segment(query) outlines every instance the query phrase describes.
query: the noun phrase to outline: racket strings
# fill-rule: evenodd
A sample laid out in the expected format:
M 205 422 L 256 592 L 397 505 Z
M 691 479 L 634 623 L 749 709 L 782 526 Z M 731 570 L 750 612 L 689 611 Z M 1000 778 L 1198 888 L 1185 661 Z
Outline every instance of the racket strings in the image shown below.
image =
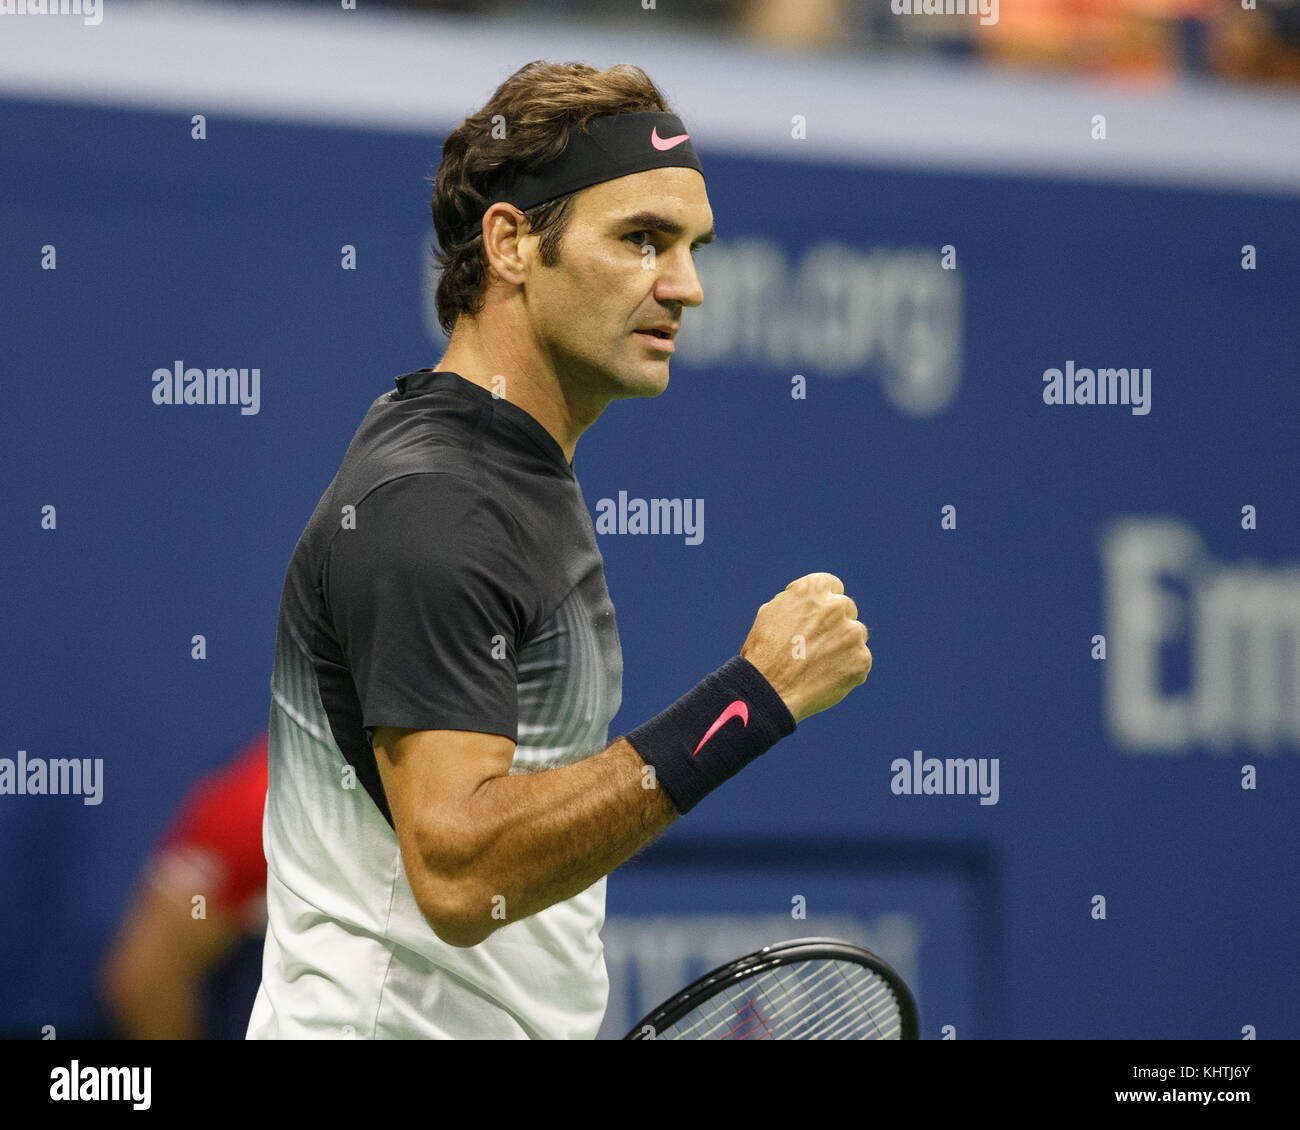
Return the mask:
M 897 1039 L 901 1030 L 901 1014 L 893 990 L 885 980 L 860 965 L 822 961 L 820 992 L 812 993 L 809 1006 L 813 1014 L 804 1022 L 808 1027 L 789 1038 L 808 1039 Z
M 886 979 L 857 963 L 820 959 L 772 968 L 731 985 L 658 1034 L 659 1038 L 698 1039 L 900 1039 L 902 1020 L 898 999 Z
M 848 986 L 848 994 L 838 1008 L 827 1011 L 816 1019 L 804 1038 L 813 1039 L 851 1039 L 862 1038 L 857 1033 L 869 1028 L 874 1039 L 899 1039 L 901 1034 L 901 1015 L 894 992 L 886 981 L 855 966 L 866 983 L 854 986 L 842 968 L 836 968 Z
M 811 962 L 796 966 L 779 968 L 753 982 L 771 981 L 775 984 L 760 986 L 764 995 L 759 997 L 771 1018 L 761 1034 L 742 1030 L 731 1036 L 712 1030 L 702 1031 L 699 1038 L 776 1038 L 791 1039 L 828 1038 L 863 1038 L 858 1029 L 867 1027 L 852 996 L 835 1004 L 837 994 L 842 993 L 843 986 L 834 982 L 847 980 L 842 973 L 835 970 L 834 963 L 820 963 L 813 975 L 808 972 Z M 880 1039 L 880 1025 L 871 1020 L 868 1013 L 868 1020 Z M 752 999 L 755 990 L 753 985 L 746 987 Z M 761 1012 L 761 1005 L 750 1004 Z

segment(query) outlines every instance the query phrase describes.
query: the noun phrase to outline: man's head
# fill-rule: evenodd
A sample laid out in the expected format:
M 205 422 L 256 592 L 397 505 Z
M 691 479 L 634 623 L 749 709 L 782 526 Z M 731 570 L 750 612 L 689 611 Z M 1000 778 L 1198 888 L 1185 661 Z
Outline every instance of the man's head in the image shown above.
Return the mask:
M 656 395 L 666 387 L 671 346 L 640 331 L 659 326 L 671 338 L 680 324 L 683 308 L 703 301 L 693 259 L 697 247 L 712 240 L 712 218 L 703 177 L 689 142 L 659 115 L 671 114 L 659 91 L 639 68 L 626 64 L 601 72 L 583 65 L 536 62 L 522 68 L 448 138 L 436 179 L 432 209 L 440 244 L 439 323 L 451 335 L 461 317 L 505 328 L 525 355 L 538 356 L 571 386 L 605 398 Z M 532 206 L 558 186 L 585 181 L 588 185 Z

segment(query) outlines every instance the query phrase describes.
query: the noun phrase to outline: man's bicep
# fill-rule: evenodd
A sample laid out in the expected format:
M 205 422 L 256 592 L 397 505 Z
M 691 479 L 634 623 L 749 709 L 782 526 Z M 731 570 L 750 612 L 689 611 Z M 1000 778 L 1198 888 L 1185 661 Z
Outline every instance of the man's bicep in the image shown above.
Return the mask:
M 418 876 L 410 874 L 415 865 L 453 870 L 473 854 L 476 833 L 468 800 L 484 781 L 508 774 L 517 743 L 498 734 L 455 730 L 414 730 L 379 726 L 372 735 L 375 757 L 408 873 L 414 887 Z

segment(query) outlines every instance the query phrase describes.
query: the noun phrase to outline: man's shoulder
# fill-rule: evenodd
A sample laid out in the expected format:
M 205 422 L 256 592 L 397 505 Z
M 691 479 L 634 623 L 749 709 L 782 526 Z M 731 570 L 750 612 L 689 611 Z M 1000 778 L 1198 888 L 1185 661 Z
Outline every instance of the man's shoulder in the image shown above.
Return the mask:
M 524 524 L 508 494 L 494 489 L 495 485 L 459 468 L 443 468 L 396 474 L 372 485 L 355 505 L 356 522 L 387 523 L 403 528 L 411 534 L 439 535 L 446 540 L 459 540 L 474 535 L 506 536 L 513 539 Z
M 534 515 L 531 521 L 521 519 L 508 494 L 497 494 L 491 485 L 454 472 L 430 471 L 395 477 L 375 486 L 331 531 L 323 544 L 325 569 L 335 581 L 368 587 L 382 577 L 404 586 L 419 586 L 428 591 L 495 592 L 535 609 L 551 600 L 564 572 L 555 554 L 567 539 L 557 537 L 556 527 Z
M 460 480 L 471 485 L 484 476 L 483 460 L 475 453 L 472 437 L 465 422 L 453 413 L 428 408 L 421 414 L 413 413 L 411 405 L 400 402 L 388 406 L 381 397 L 372 407 L 359 427 L 342 460 L 334 484 L 336 488 L 359 499 L 388 484 L 410 476 L 436 476 Z M 447 483 L 425 484 L 443 490 Z

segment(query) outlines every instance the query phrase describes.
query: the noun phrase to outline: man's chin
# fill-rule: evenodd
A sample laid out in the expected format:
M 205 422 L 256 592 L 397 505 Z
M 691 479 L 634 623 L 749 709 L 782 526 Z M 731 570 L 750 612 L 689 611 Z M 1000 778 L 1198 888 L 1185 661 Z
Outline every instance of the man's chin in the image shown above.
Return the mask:
M 643 397 L 652 398 L 659 396 L 666 390 L 669 384 L 669 373 L 666 363 L 663 367 L 662 377 L 649 386 L 642 392 L 638 394 Z
M 625 371 L 617 376 L 613 382 L 616 399 L 651 398 L 659 396 L 667 389 L 669 382 L 669 374 L 667 362 L 654 364 L 631 372 Z

